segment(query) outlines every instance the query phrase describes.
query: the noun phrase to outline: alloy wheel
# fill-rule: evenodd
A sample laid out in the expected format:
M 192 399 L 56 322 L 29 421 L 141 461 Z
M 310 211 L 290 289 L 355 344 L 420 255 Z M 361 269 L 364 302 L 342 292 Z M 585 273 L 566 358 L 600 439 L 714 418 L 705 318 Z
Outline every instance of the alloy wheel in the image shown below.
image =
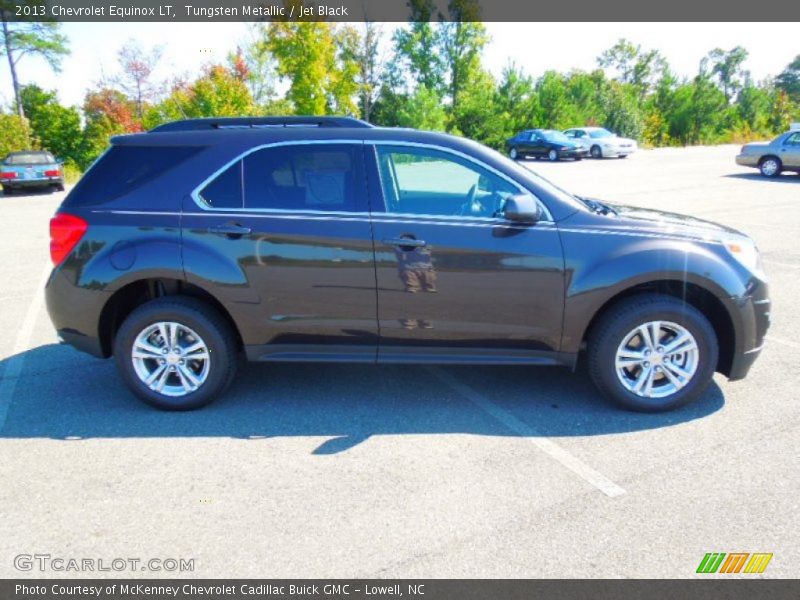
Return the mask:
M 173 322 L 158 322 L 148 326 L 137 335 L 131 349 L 131 358 L 135 373 L 141 382 L 150 389 L 165 396 L 176 397 L 184 396 L 199 389 L 207 380 L 210 369 L 210 353 L 205 342 L 195 331 L 179 323 Z
M 690 383 L 697 371 L 699 362 L 699 347 L 693 335 L 684 327 L 676 323 L 667 321 L 650 321 L 638 326 L 624 337 L 617 350 L 615 358 L 616 375 L 621 384 L 629 391 L 639 396 L 647 398 L 664 398 L 676 393 Z

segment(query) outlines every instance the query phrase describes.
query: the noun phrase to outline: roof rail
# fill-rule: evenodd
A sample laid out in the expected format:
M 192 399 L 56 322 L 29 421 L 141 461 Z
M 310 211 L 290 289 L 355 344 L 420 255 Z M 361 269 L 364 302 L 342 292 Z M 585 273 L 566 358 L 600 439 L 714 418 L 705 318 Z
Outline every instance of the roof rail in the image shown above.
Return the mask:
M 289 127 L 329 127 L 352 128 L 369 128 L 374 126 L 364 121 L 350 117 L 316 116 L 274 116 L 270 117 L 234 117 L 189 119 L 170 122 L 155 127 L 149 132 L 167 132 L 254 128 Z

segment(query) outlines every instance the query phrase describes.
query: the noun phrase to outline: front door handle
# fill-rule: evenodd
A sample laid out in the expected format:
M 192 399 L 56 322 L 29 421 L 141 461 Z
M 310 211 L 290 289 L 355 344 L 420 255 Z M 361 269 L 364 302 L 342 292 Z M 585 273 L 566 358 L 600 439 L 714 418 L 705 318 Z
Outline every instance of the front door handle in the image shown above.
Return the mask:
M 226 235 L 226 236 L 237 237 L 252 233 L 252 229 L 238 224 L 225 224 L 223 225 L 212 226 L 207 229 L 210 233 Z
M 391 246 L 410 247 L 422 247 L 426 245 L 426 241 L 410 238 L 390 238 L 381 240 L 383 244 Z

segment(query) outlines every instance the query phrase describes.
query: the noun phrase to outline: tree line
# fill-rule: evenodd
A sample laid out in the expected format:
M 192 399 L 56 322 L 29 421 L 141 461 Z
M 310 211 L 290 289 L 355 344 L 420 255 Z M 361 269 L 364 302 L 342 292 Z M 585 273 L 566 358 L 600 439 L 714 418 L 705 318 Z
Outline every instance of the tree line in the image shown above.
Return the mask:
M 33 147 L 46 148 L 78 169 L 84 169 L 103 151 L 112 135 L 144 131 L 170 120 L 214 116 L 328 114 L 357 116 L 378 125 L 448 131 L 502 149 L 505 140 L 521 129 L 537 127 L 561 129 L 581 125 L 601 125 L 651 146 L 726 143 L 768 137 L 787 129 L 791 120 L 800 120 L 800 54 L 777 76 L 756 82 L 746 69 L 747 49 L 713 49 L 702 59 L 694 76 L 678 77 L 658 49 L 645 48 L 623 39 L 597 57 L 596 70 L 547 71 L 535 78 L 511 61 L 496 79 L 485 67 L 481 56 L 490 39 L 483 24 L 473 19 L 473 0 L 450 0 L 448 21 L 438 21 L 431 0 L 412 0 L 410 23 L 390 31 L 376 22 L 357 26 L 324 22 L 276 22 L 252 25 L 249 36 L 221 64 L 207 64 L 198 76 L 159 80 L 154 75 L 163 56 L 160 48 L 144 48 L 131 40 L 118 50 L 116 72 L 93 85 L 80 107 L 62 106 L 55 91 L 20 83 L 18 74 L 23 58 L 38 53 L 57 71 L 69 44 L 55 23 L 3 23 L 0 52 L 7 58 L 13 75 L 14 101 L 0 116 L 0 153 Z

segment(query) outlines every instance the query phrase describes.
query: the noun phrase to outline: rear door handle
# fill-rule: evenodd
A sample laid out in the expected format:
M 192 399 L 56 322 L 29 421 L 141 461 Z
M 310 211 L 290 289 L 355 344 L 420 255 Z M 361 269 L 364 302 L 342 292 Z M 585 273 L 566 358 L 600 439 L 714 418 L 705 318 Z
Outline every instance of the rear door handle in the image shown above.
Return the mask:
M 386 245 L 393 246 L 418 247 L 422 247 L 426 245 L 426 242 L 423 240 L 403 238 L 389 238 L 384 240 L 383 238 L 382 243 Z
M 251 228 L 235 224 L 226 224 L 222 225 L 212 226 L 207 229 L 211 233 L 232 236 L 240 236 L 252 233 Z

